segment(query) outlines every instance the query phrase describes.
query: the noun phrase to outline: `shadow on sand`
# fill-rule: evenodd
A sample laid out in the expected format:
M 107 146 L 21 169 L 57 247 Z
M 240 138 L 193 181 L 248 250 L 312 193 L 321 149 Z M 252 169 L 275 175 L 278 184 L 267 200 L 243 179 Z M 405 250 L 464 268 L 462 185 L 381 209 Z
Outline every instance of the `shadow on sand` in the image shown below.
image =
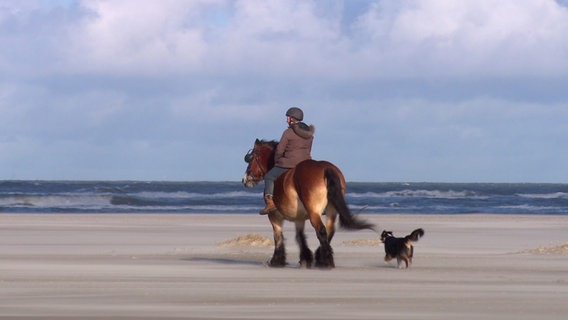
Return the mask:
M 188 257 L 180 259 L 184 261 L 195 262 L 203 262 L 220 264 L 225 265 L 236 265 L 257 266 L 265 266 L 267 262 L 259 260 L 248 260 L 235 258 L 221 257 L 210 257 L 204 256 L 200 257 L 199 256 L 195 257 Z

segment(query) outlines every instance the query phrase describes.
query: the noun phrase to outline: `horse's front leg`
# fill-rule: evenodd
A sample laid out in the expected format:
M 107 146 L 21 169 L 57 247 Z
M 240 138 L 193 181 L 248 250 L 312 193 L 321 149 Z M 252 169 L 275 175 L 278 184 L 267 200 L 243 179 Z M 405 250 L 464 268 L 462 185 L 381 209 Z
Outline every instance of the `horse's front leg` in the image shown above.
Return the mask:
M 286 254 L 285 250 L 284 239 L 282 231 L 283 219 L 276 217 L 276 212 L 271 212 L 268 216 L 273 228 L 273 231 L 275 247 L 273 255 L 268 264 L 272 267 L 284 267 L 286 264 Z
M 296 240 L 300 248 L 300 267 L 311 268 L 313 261 L 313 254 L 309 248 L 307 244 L 304 228 L 305 224 L 305 220 L 296 221 Z

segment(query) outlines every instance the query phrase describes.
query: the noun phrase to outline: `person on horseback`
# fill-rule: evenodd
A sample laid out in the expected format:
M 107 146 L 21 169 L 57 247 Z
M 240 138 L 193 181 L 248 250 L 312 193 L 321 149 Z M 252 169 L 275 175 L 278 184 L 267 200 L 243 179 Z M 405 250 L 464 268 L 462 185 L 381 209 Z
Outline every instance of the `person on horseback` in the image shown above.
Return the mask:
M 275 166 L 265 174 L 264 198 L 266 205 L 258 214 L 265 215 L 276 209 L 273 199 L 274 181 L 282 174 L 288 170 L 295 167 L 298 163 L 311 158 L 311 151 L 315 130 L 313 125 L 306 125 L 303 121 L 304 115 L 302 110 L 296 107 L 288 108 L 286 113 L 288 128 L 284 131 L 275 151 Z

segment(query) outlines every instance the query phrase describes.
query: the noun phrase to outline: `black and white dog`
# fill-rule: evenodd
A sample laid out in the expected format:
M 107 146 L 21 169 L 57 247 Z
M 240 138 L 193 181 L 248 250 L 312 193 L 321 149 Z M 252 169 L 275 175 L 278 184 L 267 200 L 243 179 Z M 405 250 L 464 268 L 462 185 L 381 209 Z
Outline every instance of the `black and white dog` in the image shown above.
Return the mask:
M 404 261 L 407 269 L 412 264 L 413 250 L 412 242 L 418 241 L 424 234 L 424 230 L 421 228 L 415 230 L 409 235 L 403 238 L 398 238 L 394 237 L 392 231 L 383 231 L 381 235 L 381 240 L 384 244 L 385 252 L 385 261 L 388 262 L 394 258 L 398 259 L 397 260 L 397 267 L 401 269 L 401 261 Z

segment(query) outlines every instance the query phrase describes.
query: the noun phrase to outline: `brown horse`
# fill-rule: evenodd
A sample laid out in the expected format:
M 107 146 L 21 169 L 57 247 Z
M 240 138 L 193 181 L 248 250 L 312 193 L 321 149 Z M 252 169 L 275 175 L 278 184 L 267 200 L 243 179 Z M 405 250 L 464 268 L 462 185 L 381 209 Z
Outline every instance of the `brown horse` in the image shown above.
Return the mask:
M 340 170 L 330 162 L 324 161 L 307 160 L 300 163 L 294 168 L 287 171 L 275 180 L 273 199 L 278 209 L 269 213 L 268 217 L 273 227 L 275 246 L 274 254 L 269 262 L 272 267 L 282 267 L 286 265 L 286 257 L 282 227 L 284 220 L 293 221 L 296 227 L 296 240 L 300 248 L 300 265 L 309 269 L 314 261 L 314 256 L 308 247 L 304 231 L 305 221 L 309 219 L 315 231 L 320 244 L 315 257 L 315 266 L 323 268 L 330 268 L 334 267 L 333 251 L 330 244 L 335 232 L 335 220 L 338 215 L 342 227 L 353 230 L 370 229 L 374 230 L 374 225 L 360 219 L 351 213 L 344 199 L 346 185 L 344 177 Z M 277 141 L 261 141 L 257 139 L 253 149 L 246 154 L 245 160 L 248 164 L 242 183 L 247 187 L 251 188 L 263 180 L 264 176 L 274 165 L 274 157 Z M 325 214 L 327 218 L 325 225 L 321 217 Z

